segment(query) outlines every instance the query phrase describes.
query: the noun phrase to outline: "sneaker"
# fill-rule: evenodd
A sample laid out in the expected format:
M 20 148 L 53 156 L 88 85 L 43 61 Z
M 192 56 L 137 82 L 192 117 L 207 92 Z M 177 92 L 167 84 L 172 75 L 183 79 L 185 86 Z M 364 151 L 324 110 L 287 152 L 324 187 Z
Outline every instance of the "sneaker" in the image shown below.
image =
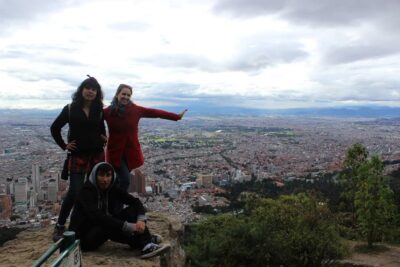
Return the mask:
M 157 234 L 152 234 L 151 237 L 151 243 L 158 244 L 162 243 L 163 240 L 161 235 Z
M 64 225 L 60 225 L 56 224 L 56 226 L 55 226 L 52 239 L 53 239 L 53 242 L 56 242 L 62 238 L 63 238 L 63 234 L 65 231 L 66 230 Z
M 170 245 L 168 244 L 160 244 L 160 245 L 152 243 L 148 243 L 143 249 L 142 251 L 142 255 L 139 257 L 142 259 L 147 259 L 152 257 L 157 256 L 165 252 L 170 249 Z

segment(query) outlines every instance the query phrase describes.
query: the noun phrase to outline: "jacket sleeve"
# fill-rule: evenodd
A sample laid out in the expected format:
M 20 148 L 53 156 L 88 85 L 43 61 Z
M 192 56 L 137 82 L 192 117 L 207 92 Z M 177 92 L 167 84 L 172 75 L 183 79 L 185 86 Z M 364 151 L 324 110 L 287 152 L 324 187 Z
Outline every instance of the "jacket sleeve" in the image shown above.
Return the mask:
M 141 115 L 141 117 L 150 118 L 158 118 L 177 121 L 181 118 L 180 117 L 178 114 L 166 111 L 159 109 L 148 108 L 144 107 L 140 107 Z
M 102 225 L 107 228 L 116 229 L 122 229 L 124 221 L 118 219 L 106 214 L 101 210 L 97 206 L 97 194 L 92 190 L 88 190 L 87 188 L 83 188 L 81 191 L 77 200 L 81 206 L 84 214 L 87 216 L 89 222 L 94 225 Z
M 122 203 L 132 207 L 136 210 L 138 211 L 139 219 L 141 218 L 139 217 L 144 217 L 145 215 L 146 210 L 141 201 L 137 198 L 128 193 L 124 190 L 118 187 L 115 187 L 113 188 L 115 196 L 118 196 L 119 199 Z
M 69 109 L 67 104 L 52 124 L 50 128 L 51 134 L 56 143 L 64 150 L 66 149 L 66 144 L 63 139 L 61 134 L 61 130 L 69 121 Z

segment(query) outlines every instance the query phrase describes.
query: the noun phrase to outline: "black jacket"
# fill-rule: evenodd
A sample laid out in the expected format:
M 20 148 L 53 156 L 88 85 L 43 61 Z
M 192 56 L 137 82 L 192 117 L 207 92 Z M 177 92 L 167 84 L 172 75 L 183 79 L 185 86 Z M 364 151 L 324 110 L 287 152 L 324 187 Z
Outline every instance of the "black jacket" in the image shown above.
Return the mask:
M 109 188 L 106 191 L 102 192 L 96 187 L 96 177 L 95 177 L 98 166 L 102 164 L 109 164 L 104 162 L 96 165 L 93 169 L 88 180 L 84 185 L 77 197 L 71 217 L 69 229 L 76 232 L 77 237 L 81 236 L 81 233 L 85 233 L 94 226 L 101 226 L 110 229 L 122 230 L 124 223 L 124 221 L 118 219 L 112 212 L 113 207 L 115 207 L 115 203 L 117 200 L 129 206 L 131 206 L 136 210 L 140 217 L 145 217 L 145 208 L 139 199 L 134 197 L 114 184 L 115 176 L 113 173 L 113 181 Z
M 65 106 L 61 112 L 52 124 L 50 128 L 52 136 L 57 144 L 64 150 L 66 149 L 66 144 L 61 135 L 61 130 L 68 122 L 69 126 L 68 141 L 76 140 L 77 149 L 71 153 L 75 154 L 91 154 L 103 151 L 104 141 L 100 136 L 106 134 L 105 131 L 104 118 L 102 110 L 95 110 L 94 106 L 93 104 L 89 114 L 89 118 L 87 117 L 81 107 L 75 104 L 70 104 Z

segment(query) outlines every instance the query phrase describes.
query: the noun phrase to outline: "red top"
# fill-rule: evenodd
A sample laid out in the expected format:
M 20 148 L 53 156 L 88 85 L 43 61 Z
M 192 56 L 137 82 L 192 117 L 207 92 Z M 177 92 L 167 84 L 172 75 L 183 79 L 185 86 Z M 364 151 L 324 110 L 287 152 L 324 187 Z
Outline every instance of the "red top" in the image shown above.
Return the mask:
M 107 162 L 109 162 L 114 168 L 118 168 L 120 166 L 122 158 L 125 158 L 129 170 L 139 167 L 144 163 L 144 159 L 138 137 L 138 126 L 140 118 L 159 118 L 178 121 L 180 117 L 178 114 L 165 111 L 164 110 L 147 108 L 133 104 L 129 104 L 125 109 L 123 116 L 118 115 L 112 111 L 110 106 L 104 109 L 104 116 L 108 126 L 109 132 L 109 136 L 107 144 L 106 155 Z

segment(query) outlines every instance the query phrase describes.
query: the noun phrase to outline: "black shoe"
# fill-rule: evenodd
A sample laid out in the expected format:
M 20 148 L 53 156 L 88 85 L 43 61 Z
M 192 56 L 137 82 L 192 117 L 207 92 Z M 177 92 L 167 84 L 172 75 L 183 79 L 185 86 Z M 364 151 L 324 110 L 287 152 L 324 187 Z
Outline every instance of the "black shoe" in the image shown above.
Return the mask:
M 170 245 L 168 244 L 162 244 L 160 245 L 152 243 L 148 243 L 143 249 L 142 251 L 142 255 L 139 257 L 142 259 L 146 259 L 157 256 L 163 253 L 164 253 L 170 249 Z
M 65 231 L 66 230 L 64 225 L 60 225 L 56 224 L 56 226 L 55 226 L 52 239 L 53 239 L 53 242 L 56 242 L 62 238 L 63 238 L 63 234 Z

